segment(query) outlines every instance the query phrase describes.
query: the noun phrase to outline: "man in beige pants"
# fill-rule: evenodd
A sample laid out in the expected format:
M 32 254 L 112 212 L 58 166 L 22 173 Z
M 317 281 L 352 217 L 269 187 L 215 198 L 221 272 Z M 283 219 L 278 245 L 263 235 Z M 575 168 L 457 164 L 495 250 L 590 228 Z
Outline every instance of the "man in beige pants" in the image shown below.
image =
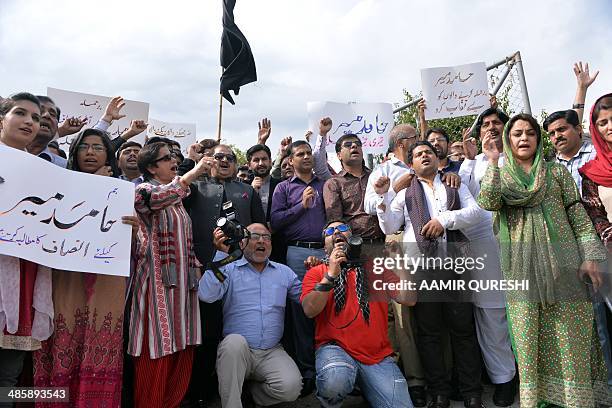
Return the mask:
M 251 224 L 247 229 L 247 236 L 241 243 L 244 256 L 236 261 L 217 268 L 217 275 L 223 274 L 223 282 L 210 270 L 200 279 L 199 298 L 205 302 L 214 302 L 223 298 L 223 339 L 218 347 L 216 367 L 219 379 L 219 391 L 223 407 L 242 407 L 241 397 L 244 381 L 249 380 L 249 389 L 256 404 L 266 406 L 296 400 L 302 387 L 300 373 L 297 366 L 279 343 L 283 333 L 286 300 L 298 302 L 301 291 L 301 282 L 293 271 L 285 265 L 273 262 L 268 259 L 272 249 L 270 232 L 264 224 Z M 224 243 L 228 239 L 218 227 L 214 233 L 214 243 L 218 250 L 215 261 L 226 258 L 229 249 Z

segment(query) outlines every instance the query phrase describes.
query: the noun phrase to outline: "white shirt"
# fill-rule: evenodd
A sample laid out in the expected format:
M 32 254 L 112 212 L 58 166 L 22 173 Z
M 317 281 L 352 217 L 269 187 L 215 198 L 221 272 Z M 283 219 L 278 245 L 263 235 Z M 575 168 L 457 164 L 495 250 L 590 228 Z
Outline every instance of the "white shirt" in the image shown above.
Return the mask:
M 479 251 L 476 255 L 487 253 L 487 257 L 484 261 L 486 267 L 482 272 L 481 278 L 497 280 L 502 279 L 499 247 L 493 231 L 493 213 L 486 210 L 482 210 L 482 221 L 467 227 L 464 233 L 467 237 Z M 462 164 L 458 173 L 461 179 L 461 183 L 469 188 L 470 192 L 476 199 L 480 191 L 481 182 L 489 164 L 488 159 L 484 153 L 481 153 L 472 160 L 465 159 Z M 505 304 L 505 298 L 503 292 L 487 291 L 483 291 L 476 294 L 474 299 L 476 306 L 486 308 L 502 308 Z M 501 152 L 498 164 L 499 168 L 503 166 L 505 159 L 504 154 Z
M 426 202 L 431 219 L 437 219 L 445 230 L 459 230 L 465 234 L 465 230 L 470 226 L 481 222 L 484 210 L 479 207 L 467 187 L 462 184 L 458 190 L 461 206 L 460 210 L 448 210 L 446 188 L 437 174 L 432 187 L 425 182 L 419 180 L 424 190 Z M 386 193 L 378 203 L 383 205 L 377 205 L 377 213 L 380 227 L 385 234 L 395 234 L 401 226 L 405 225 L 403 237 L 403 242 L 416 242 L 416 236 L 405 203 L 406 189 L 402 190 L 391 200 L 391 192 Z M 441 243 L 446 243 L 446 233 L 437 239 Z
M 372 172 L 369 177 L 364 200 L 364 211 L 368 214 L 373 215 L 377 215 L 377 208 L 383 196 L 377 194 L 374 189 L 374 184 L 380 177 L 385 176 L 389 178 L 391 182 L 388 193 L 387 194 L 390 202 L 394 198 L 396 194 L 393 188 L 393 183 L 399 179 L 402 176 L 409 173 L 415 173 L 412 169 L 399 159 L 394 157 L 378 165 Z
M 478 196 L 480 189 L 480 183 L 485 173 L 488 166 L 488 159 L 484 153 L 481 153 L 476 156 L 474 160 L 465 159 L 462 163 L 458 174 L 461 179 L 461 183 L 467 186 L 474 197 Z M 505 159 L 504 153 L 501 153 L 499 159 L 498 165 L 500 168 L 503 166 Z

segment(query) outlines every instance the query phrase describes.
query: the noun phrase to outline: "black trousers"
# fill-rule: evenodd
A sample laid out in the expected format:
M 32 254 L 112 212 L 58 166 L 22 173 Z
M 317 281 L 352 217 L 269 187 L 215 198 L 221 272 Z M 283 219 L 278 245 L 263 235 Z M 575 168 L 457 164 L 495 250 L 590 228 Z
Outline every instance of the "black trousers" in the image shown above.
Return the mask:
M 453 361 L 457 376 L 459 389 L 464 399 L 479 396 L 483 393 L 480 381 L 481 376 L 480 353 L 475 331 L 472 303 L 463 302 L 418 302 L 414 308 L 417 327 L 417 343 L 419 352 L 430 394 L 449 397 L 452 391 L 450 374 L 444 360 L 444 347 L 446 343 L 442 341 L 442 334 L 448 330 L 451 342 Z

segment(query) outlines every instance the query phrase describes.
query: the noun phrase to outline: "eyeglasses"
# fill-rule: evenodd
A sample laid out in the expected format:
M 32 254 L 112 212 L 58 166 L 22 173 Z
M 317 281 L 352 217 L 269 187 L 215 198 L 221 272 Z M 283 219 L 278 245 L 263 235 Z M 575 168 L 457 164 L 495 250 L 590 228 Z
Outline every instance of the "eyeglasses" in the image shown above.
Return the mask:
M 266 242 L 271 242 L 272 237 L 271 234 L 264 234 L 252 232 L 250 232 L 249 236 L 251 240 L 258 241 L 262 239 Z
M 106 151 L 106 149 L 104 145 L 98 144 L 91 144 L 93 145 L 85 144 L 79 144 L 77 148 L 78 152 L 86 152 L 91 148 L 94 152 L 98 153 Z
M 157 163 L 161 161 L 168 162 L 170 162 L 174 157 L 174 155 L 172 154 L 168 154 L 163 156 L 162 157 L 157 159 L 153 161 L 153 163 Z
M 353 145 L 354 144 L 358 147 L 362 147 L 362 142 L 359 140 L 353 140 L 351 141 L 345 141 L 340 145 L 344 148 L 351 148 Z
M 235 162 L 236 160 L 236 156 L 232 154 L 216 153 L 213 156 L 214 159 L 218 161 L 222 161 L 224 159 L 231 163 Z
M 324 232 L 325 236 L 329 236 L 333 235 L 336 230 L 341 233 L 346 232 L 350 230 L 350 226 L 346 224 L 340 224 L 340 225 L 333 227 L 329 227 L 324 230 Z

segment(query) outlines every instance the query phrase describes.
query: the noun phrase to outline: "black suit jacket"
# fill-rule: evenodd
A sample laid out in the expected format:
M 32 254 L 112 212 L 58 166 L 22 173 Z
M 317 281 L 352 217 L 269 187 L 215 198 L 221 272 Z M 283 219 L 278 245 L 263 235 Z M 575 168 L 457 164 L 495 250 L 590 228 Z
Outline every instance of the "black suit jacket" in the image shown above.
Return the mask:
M 195 254 L 199 261 L 205 265 L 213 259 L 215 251 L 213 244 L 213 231 L 216 226 L 216 221 L 221 215 L 224 190 L 227 200 L 232 201 L 233 207 L 237 220 L 245 227 L 252 223 L 266 223 L 260 197 L 250 185 L 233 180 L 221 183 L 212 178 L 202 181 L 196 181 L 190 186 L 196 189 L 183 201 L 191 217 L 193 229 L 193 242 Z M 195 163 L 187 158 L 179 168 L 179 174 L 183 174 L 193 168 Z

